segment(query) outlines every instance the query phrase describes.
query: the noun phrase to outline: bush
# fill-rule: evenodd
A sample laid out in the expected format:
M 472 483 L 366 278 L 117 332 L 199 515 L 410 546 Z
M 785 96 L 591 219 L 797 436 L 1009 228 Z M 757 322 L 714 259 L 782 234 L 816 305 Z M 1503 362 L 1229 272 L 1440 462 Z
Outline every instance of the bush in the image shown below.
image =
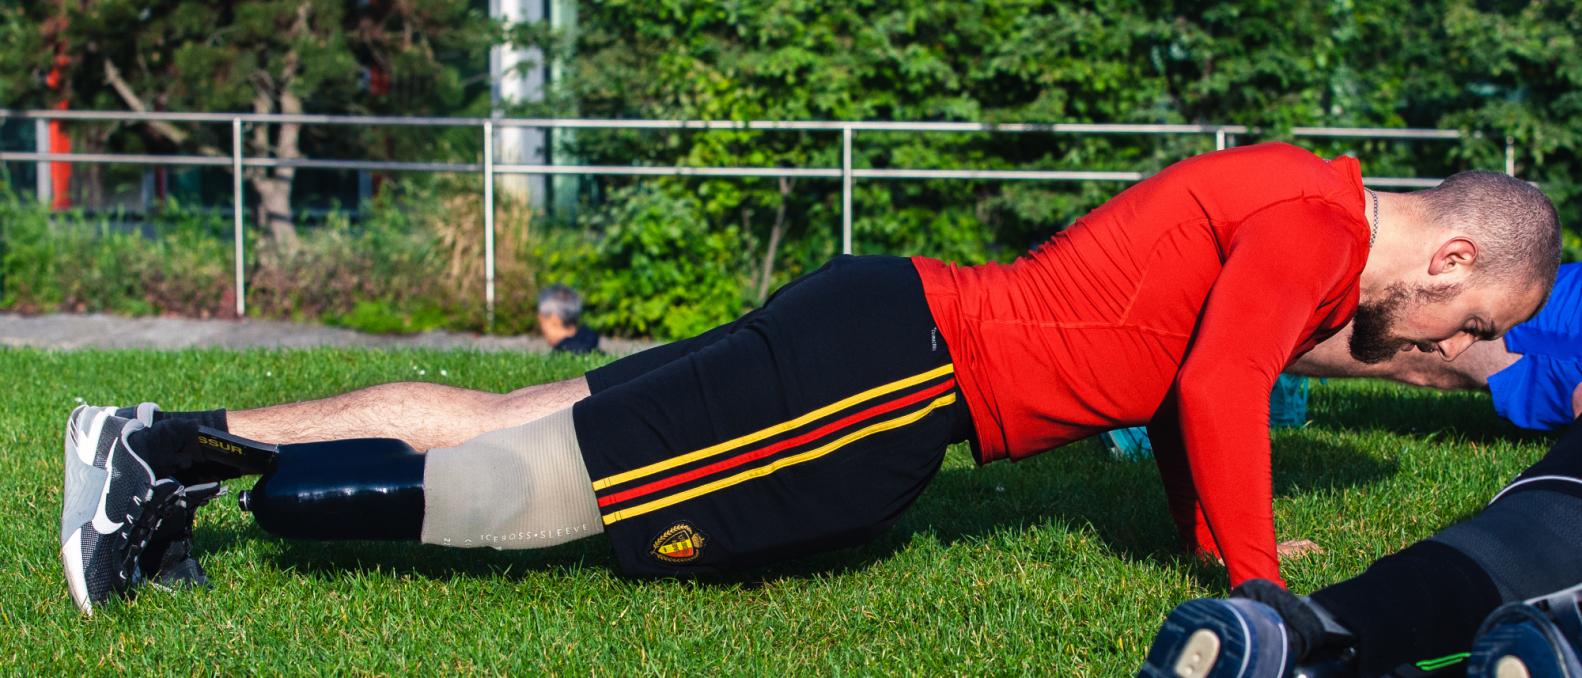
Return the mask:
M 160 313 L 194 317 L 235 316 L 233 242 L 229 220 L 219 213 L 190 209 L 171 201 L 152 214 L 146 225 L 128 221 L 118 214 L 94 218 L 79 212 L 53 213 L 24 198 L 0 193 L 0 308 L 26 312 L 110 312 L 137 315 Z M 480 330 L 484 324 L 481 291 L 469 302 L 447 269 L 438 224 L 444 221 L 441 207 L 424 211 L 389 200 L 371 205 L 363 222 L 354 225 L 345 214 L 331 214 L 324 225 L 306 232 L 299 247 L 289 251 L 268 247 L 250 230 L 245 259 L 249 315 L 269 318 L 314 319 L 375 332 L 416 332 L 440 326 Z
M 246 245 L 247 311 L 253 317 L 318 321 L 368 332 L 409 333 L 438 328 L 518 334 L 535 330 L 536 293 L 542 283 L 567 282 L 584 291 L 590 324 L 607 333 L 675 338 L 689 336 L 736 317 L 746 306 L 748 244 L 735 228 L 710 229 L 696 198 L 651 186 L 619 192 L 580 228 L 528 230 L 532 219 L 526 206 L 501 203 L 496 216 L 496 315 L 492 329 L 485 312 L 481 205 L 473 187 L 437 184 L 389 192 L 366 206 L 359 221 L 334 212 L 319 226 L 303 230 L 297 247 L 287 251 L 260 240 L 252 228 Z M 0 194 L 0 308 L 32 313 L 57 311 L 226 317 L 234 315 L 232 239 L 229 220 L 222 214 L 167 204 L 144 227 L 76 212 L 54 213 L 12 194 Z
M 591 218 L 589 225 L 603 232 L 586 268 L 575 273 L 574 284 L 583 290 L 591 322 L 607 333 L 651 335 L 662 340 L 689 337 L 737 317 L 745 309 L 747 284 L 745 276 L 747 250 L 743 236 L 735 227 L 711 228 L 696 197 L 673 193 L 649 185 L 641 185 L 615 193 L 605 210 Z
M 134 233 L 128 246 L 143 253 L 138 274 L 146 313 L 161 312 L 201 318 L 214 317 L 234 317 L 234 246 L 231 222 L 218 214 L 184 206 L 171 201 L 162 209 L 154 225 L 152 239 Z
M 434 235 L 423 230 L 410 228 L 406 219 L 375 208 L 371 217 L 355 225 L 343 214 L 332 214 L 321 227 L 304 231 L 298 246 L 290 251 L 272 247 L 262 248 L 254 265 L 250 266 L 248 296 L 250 313 L 266 317 L 318 318 L 372 331 L 389 329 L 387 320 L 373 320 L 378 315 L 419 303 L 422 299 L 443 307 L 448 300 L 438 285 L 440 258 L 434 256 Z M 377 300 L 387 310 L 381 314 L 357 313 L 359 303 Z M 375 327 L 361 327 L 357 319 L 371 319 Z
M 29 312 L 55 311 L 92 312 L 102 311 L 136 315 L 166 312 L 205 318 L 225 311 L 228 299 L 223 291 L 230 290 L 230 240 L 216 234 L 225 227 L 222 219 L 172 203 L 164 212 L 152 238 L 144 237 L 135 225 L 107 217 L 92 218 L 78 212 L 54 214 L 23 198 L 7 192 L 0 194 L 0 241 L 4 252 L 0 267 L 3 290 L 0 294 L 0 308 Z

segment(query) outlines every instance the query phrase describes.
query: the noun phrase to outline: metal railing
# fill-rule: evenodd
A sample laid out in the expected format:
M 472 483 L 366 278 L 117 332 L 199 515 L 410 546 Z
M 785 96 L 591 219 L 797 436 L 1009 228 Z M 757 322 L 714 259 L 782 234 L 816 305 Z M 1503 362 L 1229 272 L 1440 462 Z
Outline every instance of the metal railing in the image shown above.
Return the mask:
M 49 121 L 230 123 L 232 141 L 230 158 L 204 155 L 0 152 L 0 162 L 51 162 L 229 167 L 232 173 L 236 310 L 239 317 L 246 317 L 242 172 L 247 168 L 290 168 L 409 172 L 482 173 L 485 229 L 485 300 L 487 316 L 492 326 L 495 306 L 494 233 L 494 178 L 499 175 L 546 175 L 747 177 L 841 179 L 842 252 L 852 252 L 853 183 L 857 179 L 897 180 L 1092 181 L 1134 182 L 1145 178 L 1143 172 L 1068 170 L 982 170 L 914 168 L 853 168 L 853 145 L 856 132 L 966 133 L 970 132 L 1174 136 L 1214 135 L 1216 150 L 1235 146 L 1235 137 L 1258 130 L 1240 125 L 1156 124 L 807 121 L 634 120 L 606 119 L 416 117 L 339 115 L 28 110 L 0 109 L 0 119 L 33 119 L 42 128 Z M 504 127 L 551 129 L 703 130 L 840 132 L 841 164 L 839 168 L 564 165 L 495 163 L 494 152 L 496 129 Z M 482 135 L 483 163 L 254 158 L 243 155 L 243 131 L 246 124 L 356 125 L 367 126 L 478 127 Z M 1295 127 L 1288 132 L 1294 138 L 1354 138 L 1378 140 L 1459 140 L 1465 136 L 1460 130 L 1383 128 Z M 1364 179 L 1366 185 L 1380 187 L 1429 187 L 1440 183 L 1436 178 L 1374 177 Z M 1511 137 L 1505 137 L 1505 172 L 1515 175 L 1515 146 Z

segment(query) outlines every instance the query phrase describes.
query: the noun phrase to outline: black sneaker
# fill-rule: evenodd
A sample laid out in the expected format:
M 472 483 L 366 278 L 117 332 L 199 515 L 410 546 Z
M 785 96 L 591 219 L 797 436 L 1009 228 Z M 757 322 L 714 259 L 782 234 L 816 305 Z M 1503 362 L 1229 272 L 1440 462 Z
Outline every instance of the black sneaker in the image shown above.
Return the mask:
M 1486 618 L 1479 630 L 1468 660 L 1467 675 L 1471 677 L 1506 678 L 1582 677 L 1582 666 L 1577 649 L 1582 640 L 1582 611 L 1577 597 L 1582 594 L 1582 585 L 1575 587 L 1523 602 L 1509 603 L 1498 608 Z
M 225 494 L 226 489 L 216 482 L 190 486 L 175 485 L 175 489 L 159 500 L 158 484 L 176 482 L 165 478 L 156 484 L 156 500 L 150 503 L 159 514 L 159 524 L 150 537 L 139 559 L 139 567 L 153 585 L 171 589 L 191 586 L 202 587 L 209 583 L 206 573 L 192 553 L 192 530 L 197 509 L 214 498 Z
M 155 477 L 149 467 L 126 443 L 127 435 L 144 427 L 140 421 L 115 417 L 110 409 L 81 406 L 72 411 L 66 426 L 63 510 L 60 555 L 72 599 L 84 614 L 92 614 L 93 606 L 108 600 L 113 594 L 127 591 L 142 578 L 137 561 L 144 543 L 157 524 L 157 516 L 145 510 L 154 496 Z
M 203 482 L 180 478 L 178 473 L 178 481 L 189 483 L 179 497 L 173 498 L 171 508 L 177 513 L 164 515 L 165 521 L 159 531 L 153 535 L 140 561 L 140 567 L 152 584 L 170 589 L 193 586 L 204 587 L 210 584 L 205 571 L 194 555 L 191 542 L 195 511 L 210 500 L 226 493 L 226 489 L 212 481 Z M 152 426 L 160 406 L 151 402 L 143 402 L 136 406 L 114 409 L 115 416 L 138 419 L 146 426 Z

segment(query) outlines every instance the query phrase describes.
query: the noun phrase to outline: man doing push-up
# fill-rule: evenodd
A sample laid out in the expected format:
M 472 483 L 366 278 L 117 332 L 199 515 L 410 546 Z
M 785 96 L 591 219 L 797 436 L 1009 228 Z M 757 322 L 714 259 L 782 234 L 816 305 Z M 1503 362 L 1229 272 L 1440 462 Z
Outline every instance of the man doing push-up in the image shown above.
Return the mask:
M 318 401 L 240 412 L 159 413 L 155 408 L 80 408 L 68 419 L 62 557 L 73 598 L 84 612 L 148 579 L 202 577 L 189 553 L 192 513 L 224 478 L 265 472 L 246 502 L 263 528 L 280 536 L 319 539 L 396 539 L 461 547 L 534 548 L 604 533 L 623 573 L 660 576 L 719 572 L 862 542 L 892 523 L 929 483 L 950 443 L 968 440 L 979 463 L 1028 457 L 1111 428 L 1148 424 L 1173 514 L 1189 549 L 1224 557 L 1233 585 L 1256 577 L 1279 582 L 1266 412 L 1270 388 L 1283 367 L 1350 322 L 1349 351 L 1361 361 L 1384 361 L 1404 350 L 1437 350 L 1452 356 L 1533 316 L 1553 283 L 1561 246 L 1554 208 L 1537 188 L 1503 175 L 1469 171 L 1416 194 L 1380 194 L 1365 188 L 1356 159 L 1324 160 L 1291 145 L 1265 144 L 1192 157 L 1134 185 L 1014 263 L 961 266 L 922 257 L 842 257 L 779 290 L 762 308 L 699 336 L 621 359 L 577 379 L 498 396 L 431 385 L 388 385 Z

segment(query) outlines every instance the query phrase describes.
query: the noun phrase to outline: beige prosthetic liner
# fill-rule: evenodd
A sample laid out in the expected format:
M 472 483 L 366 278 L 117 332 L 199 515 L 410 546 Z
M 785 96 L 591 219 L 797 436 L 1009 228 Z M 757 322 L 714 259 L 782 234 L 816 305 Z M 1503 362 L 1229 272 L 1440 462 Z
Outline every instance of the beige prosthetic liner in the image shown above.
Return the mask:
M 421 532 L 421 542 L 463 548 L 527 549 L 549 547 L 602 532 L 602 524 L 593 490 L 575 435 L 570 407 L 526 424 L 481 435 L 455 447 L 430 449 L 427 453 L 424 475 L 425 512 Z

